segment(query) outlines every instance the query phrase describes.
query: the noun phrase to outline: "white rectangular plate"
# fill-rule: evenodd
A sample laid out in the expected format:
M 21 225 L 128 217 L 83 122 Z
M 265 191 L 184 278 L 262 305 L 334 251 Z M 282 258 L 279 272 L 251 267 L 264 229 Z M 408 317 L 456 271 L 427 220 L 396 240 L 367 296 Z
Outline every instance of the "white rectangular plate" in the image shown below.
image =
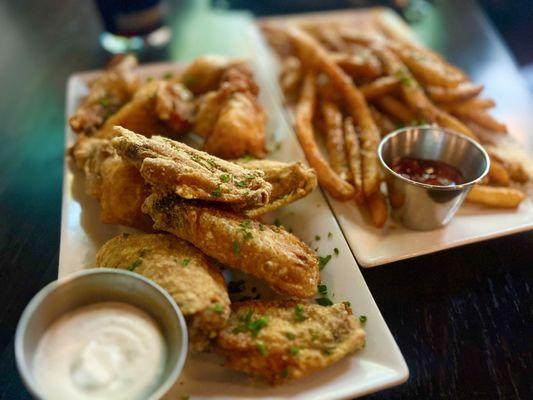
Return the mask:
M 268 217 L 277 218 L 288 228 L 318 251 L 320 255 L 332 254 L 335 247 L 339 251 L 322 272 L 322 281 L 326 283 L 334 301 L 350 300 L 355 313 L 367 315 L 367 344 L 363 350 L 326 369 L 294 383 L 274 388 L 258 385 L 243 375 L 221 367 L 220 360 L 208 355 L 190 355 L 183 373 L 170 398 L 187 395 L 197 398 L 279 398 L 330 399 L 356 397 L 402 383 L 408 378 L 408 370 L 404 360 L 369 291 L 337 223 L 321 192 L 318 188 L 308 197 L 281 209 L 277 214 Z M 67 161 L 64 170 L 61 240 L 59 267 L 59 276 L 63 277 L 71 273 L 94 266 L 95 252 L 107 240 L 120 233 L 131 230 L 121 227 L 102 224 L 99 219 L 99 207 L 96 201 L 85 194 L 83 174 Z M 267 130 L 270 143 L 279 143 L 270 158 L 284 161 L 303 160 L 303 154 L 275 99 L 263 83 L 264 75 L 258 72 L 257 77 L 261 90 L 261 99 L 268 113 L 269 121 Z M 86 94 L 86 81 L 94 73 L 79 73 L 71 76 L 68 82 L 66 115 L 71 115 L 82 97 Z M 159 76 L 166 72 L 179 69 L 176 64 L 145 65 L 140 69 L 145 76 Z M 66 126 L 66 145 L 70 148 L 76 137 Z M 315 240 L 315 235 L 321 235 L 321 240 Z
M 363 267 L 373 267 L 400 260 L 414 257 L 472 243 L 533 229 L 533 202 L 529 195 L 516 210 L 496 210 L 465 203 L 454 218 L 446 227 L 431 231 L 416 231 L 405 228 L 391 218 L 383 229 L 374 228 L 369 220 L 369 216 L 358 207 L 354 201 L 340 202 L 327 195 L 327 199 L 348 242 L 359 264 Z M 497 99 L 503 96 L 510 99 L 508 105 L 498 109 L 501 119 L 508 122 L 509 130 L 518 143 L 527 149 L 531 149 L 531 140 L 527 134 L 527 119 L 533 104 L 527 93 L 523 93 L 525 89 L 520 87 L 513 87 L 511 95 L 509 86 L 505 88 L 509 92 L 498 95 L 497 90 L 490 90 L 488 96 Z M 255 43 L 254 54 L 266 76 L 266 80 L 278 102 L 283 105 L 283 96 L 277 83 L 279 64 L 277 56 L 272 52 L 255 28 L 250 33 L 251 43 Z M 293 115 L 287 108 L 283 113 L 287 121 L 293 122 Z M 396 14 L 390 13 L 389 17 L 393 18 Z M 324 13 L 325 16 L 336 13 Z

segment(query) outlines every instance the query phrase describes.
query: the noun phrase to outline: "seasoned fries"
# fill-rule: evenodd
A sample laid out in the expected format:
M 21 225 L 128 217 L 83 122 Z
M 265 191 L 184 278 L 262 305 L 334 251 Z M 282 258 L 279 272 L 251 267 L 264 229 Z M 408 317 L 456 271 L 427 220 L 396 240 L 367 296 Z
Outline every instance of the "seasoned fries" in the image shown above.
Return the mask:
M 382 173 L 378 163 L 376 151 L 380 138 L 403 126 L 434 124 L 465 135 L 478 142 L 495 144 L 486 135 L 507 132 L 507 127 L 489 113 L 496 103 L 492 99 L 480 97 L 484 85 L 472 83 L 463 71 L 447 62 L 438 54 L 414 43 L 407 36 L 395 35 L 386 25 L 379 22 L 369 29 L 365 25 L 349 24 L 347 20 L 321 19 L 317 17 L 307 20 L 264 23 L 262 27 L 270 42 L 274 42 L 279 56 L 284 60 L 280 82 L 287 99 L 293 98 L 303 74 L 307 70 L 296 111 L 296 129 L 304 151 L 311 165 L 316 168 L 319 181 L 332 196 L 342 201 L 354 197 L 358 204 L 367 206 L 373 223 L 377 227 L 383 226 L 387 219 L 388 208 L 386 198 L 380 191 Z M 485 205 L 505 208 L 518 205 L 522 198 L 515 189 L 505 189 L 511 182 L 522 183 L 529 181 L 529 174 L 519 161 L 500 160 L 491 154 L 491 166 L 489 174 L 483 182 L 492 186 L 479 186 L 470 197 Z M 329 162 L 321 155 L 313 136 L 313 123 L 324 133 Z M 313 108 L 320 111 L 321 118 L 313 118 Z M 314 87 L 314 76 L 318 78 L 319 90 Z M 291 70 L 290 65 L 298 65 Z

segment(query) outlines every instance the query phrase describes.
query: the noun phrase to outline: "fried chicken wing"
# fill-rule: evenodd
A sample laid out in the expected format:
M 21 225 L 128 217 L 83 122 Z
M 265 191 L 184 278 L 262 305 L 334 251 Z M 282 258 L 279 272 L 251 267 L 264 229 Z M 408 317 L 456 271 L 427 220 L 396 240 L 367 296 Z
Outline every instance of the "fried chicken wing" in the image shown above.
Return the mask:
M 209 55 L 196 58 L 184 71 L 178 79 L 183 84 L 195 95 L 199 95 L 218 88 L 222 76 L 225 70 L 232 65 L 233 65 L 243 62 L 240 60 L 234 60 L 223 57 Z
M 89 93 L 74 114 L 70 117 L 69 122 L 70 126 L 74 132 L 90 135 L 96 132 L 102 125 L 107 118 L 115 113 L 126 103 L 132 98 L 139 85 L 139 79 L 135 72 L 137 61 L 135 57 L 131 55 L 125 55 L 114 57 L 103 73 L 89 85 Z
M 158 284 L 170 294 L 179 306 L 187 322 L 191 349 L 197 351 L 204 350 L 210 342 L 225 325 L 230 315 L 230 302 L 222 275 L 216 266 L 198 250 L 186 242 L 171 235 L 159 234 L 138 234 L 134 235 L 120 235 L 107 242 L 98 252 L 96 256 L 96 264 L 101 267 L 127 269 L 140 274 L 152 280 Z
M 198 100 L 197 112 L 194 118 L 194 131 L 205 138 L 204 150 L 210 153 L 226 159 L 240 157 L 250 153 L 256 157 L 261 158 L 265 156 L 265 145 L 264 132 L 266 124 L 266 116 L 258 100 L 258 88 L 253 79 L 252 73 L 245 63 L 230 65 L 221 74 L 219 88 L 215 91 L 210 91 Z
M 257 221 L 247 219 L 235 213 L 211 207 L 205 203 L 186 201 L 174 195 L 165 195 L 154 193 L 148 197 L 143 205 L 143 211 L 152 217 L 155 229 L 169 232 L 191 243 L 209 256 L 224 264 L 246 272 L 266 281 L 273 289 L 293 297 L 306 298 L 313 296 L 320 279 L 317 256 L 306 244 L 282 228 L 270 225 L 264 225 Z
M 182 143 L 159 137 L 146 138 L 121 127 L 115 127 L 117 137 L 111 142 L 120 155 L 137 166 L 145 180 L 161 191 L 175 193 L 186 199 L 200 199 L 231 204 L 239 204 L 251 206 L 263 205 L 267 203 L 271 192 L 271 185 L 262 178 L 264 174 L 258 170 L 253 171 L 194 149 Z
M 215 351 L 226 358 L 226 366 L 233 369 L 266 379 L 271 384 L 279 384 L 300 378 L 335 363 L 347 355 L 364 347 L 366 334 L 354 317 L 348 303 L 340 303 L 327 307 L 311 304 L 299 304 L 294 301 L 248 301 L 232 304 L 232 313 L 228 323 L 218 336 Z
M 84 171 L 86 193 L 100 201 L 101 209 L 100 217 L 103 223 L 124 225 L 147 231 L 152 231 L 152 220 L 141 211 L 141 207 L 147 196 L 151 193 L 149 186 L 144 180 L 135 166 L 126 162 L 118 155 L 108 140 L 89 137 L 81 135 L 71 151 L 78 167 Z
M 317 180 L 315 171 L 300 162 L 287 163 L 270 160 L 241 160 L 234 161 L 239 165 L 254 170 L 259 170 L 264 172 L 264 179 L 272 185 L 272 194 L 271 192 L 269 203 L 261 207 L 244 210 L 244 214 L 252 218 L 255 218 L 268 212 L 272 211 L 306 196 L 313 191 L 317 184 Z
M 115 135 L 114 126 L 119 125 L 146 136 L 158 135 L 175 137 L 189 131 L 191 125 L 189 121 L 193 118 L 194 105 L 192 101 L 192 95 L 185 87 L 178 83 L 162 80 L 155 80 L 145 84 L 136 92 L 134 97 L 117 112 L 107 119 L 105 123 L 95 135 L 100 138 L 111 138 Z

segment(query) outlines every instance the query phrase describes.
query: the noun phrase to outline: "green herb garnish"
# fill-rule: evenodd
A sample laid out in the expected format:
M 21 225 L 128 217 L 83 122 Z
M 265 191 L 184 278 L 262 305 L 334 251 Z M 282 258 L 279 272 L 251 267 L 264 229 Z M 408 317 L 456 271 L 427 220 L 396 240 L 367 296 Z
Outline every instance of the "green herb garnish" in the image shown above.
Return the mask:
M 326 257 L 319 256 L 319 269 L 321 270 L 325 268 L 325 267 L 331 259 L 333 257 L 330 255 L 324 256 Z
M 339 249 L 338 248 L 334 248 L 333 250 L 335 255 L 337 255 L 338 257 L 339 253 Z
M 333 303 L 329 298 L 325 297 L 321 298 L 319 298 L 315 299 L 316 303 L 322 306 L 332 306 L 333 304 Z
M 238 187 L 239 187 L 243 188 L 248 186 L 248 183 L 245 181 L 240 181 L 241 182 L 237 182 L 235 185 Z
M 274 221 L 274 225 L 277 227 L 280 227 L 281 223 L 279 219 L 277 217 Z
M 360 315 L 359 320 L 361 324 L 365 324 L 367 320 L 367 316 L 365 315 Z
M 285 336 L 290 340 L 294 340 L 296 337 L 296 335 L 294 333 L 290 332 L 285 332 Z
M 288 369 L 286 368 L 282 370 L 280 374 L 281 377 L 283 378 L 287 378 L 289 374 Z
M 328 239 L 331 239 L 333 236 L 334 235 L 330 232 L 328 232 Z
M 224 183 L 225 183 L 229 182 L 230 178 L 230 175 L 226 174 L 224 174 L 220 176 L 220 180 Z
M 240 246 L 238 242 L 239 241 L 234 241 L 233 244 L 233 252 L 236 256 L 237 255 L 240 253 Z
M 268 355 L 268 351 L 264 343 L 260 342 L 257 342 L 257 347 L 260 353 L 263 357 L 266 357 Z
M 321 294 L 326 295 L 327 293 L 327 286 L 323 284 L 321 284 L 317 286 L 318 292 Z
M 189 264 L 190 260 L 191 259 L 185 258 L 181 260 L 181 265 L 183 266 L 187 266 Z
M 264 231 L 265 230 L 265 226 L 264 225 L 260 223 L 259 225 L 259 229 L 260 231 Z
M 133 271 L 139 266 L 143 263 L 142 262 L 140 259 L 138 259 L 134 261 L 127 267 L 127 270 L 132 271 Z
M 320 241 L 321 237 L 319 235 L 315 235 L 315 239 L 316 241 Z
M 289 350 L 290 354 L 294 356 L 298 354 L 300 350 L 299 349 L 297 346 L 291 346 Z
M 302 305 L 297 305 L 295 308 L 295 320 L 299 322 L 304 320 L 307 318 L 304 314 L 304 309 Z
M 167 80 L 173 77 L 173 73 L 169 72 L 168 72 L 163 75 L 163 79 Z
M 218 304 L 216 304 L 212 307 L 212 311 L 218 314 L 221 314 L 223 312 L 223 308 L 222 305 L 221 305 L 217 303 Z
M 215 190 L 211 192 L 211 196 L 214 197 L 221 197 L 221 193 L 220 188 L 219 188 L 215 189 Z

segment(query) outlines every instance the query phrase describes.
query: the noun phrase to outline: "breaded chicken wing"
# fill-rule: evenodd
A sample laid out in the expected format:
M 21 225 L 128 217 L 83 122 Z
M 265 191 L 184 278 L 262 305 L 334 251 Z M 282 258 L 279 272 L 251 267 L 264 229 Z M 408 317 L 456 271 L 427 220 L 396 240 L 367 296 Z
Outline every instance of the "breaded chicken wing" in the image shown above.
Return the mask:
M 170 294 L 179 306 L 187 322 L 191 349 L 197 351 L 203 350 L 208 346 L 210 339 L 214 338 L 227 322 L 230 312 L 230 302 L 222 275 L 216 266 L 198 250 L 186 242 L 171 235 L 159 234 L 137 234 L 135 235 L 120 235 L 107 242 L 98 252 L 96 256 L 96 264 L 100 267 L 127 269 L 140 274 L 152 280 L 158 284 Z
M 144 179 L 160 191 L 174 193 L 186 199 L 200 199 L 231 204 L 236 204 L 252 206 L 263 205 L 267 203 L 271 192 L 271 185 L 262 179 L 263 173 L 257 170 L 253 171 L 194 149 L 182 143 L 159 137 L 146 138 L 121 127 L 115 127 L 116 138 L 112 140 L 112 144 L 120 155 L 137 166 Z
M 78 167 L 84 171 L 86 193 L 100 201 L 101 209 L 100 217 L 103 223 L 124 225 L 147 231 L 152 231 L 152 220 L 140 210 L 145 199 L 151 192 L 149 185 L 144 180 L 136 167 L 130 163 L 125 162 L 116 152 L 108 140 L 89 137 L 81 135 L 71 151 Z
M 117 112 L 107 119 L 105 123 L 95 135 L 100 138 L 111 138 L 115 135 L 114 126 L 119 125 L 146 136 L 159 135 L 172 137 L 180 135 L 190 130 L 194 107 L 192 100 L 192 95 L 182 84 L 164 80 L 155 80 L 145 84 L 135 93 L 134 97 Z
M 265 143 L 264 132 L 266 124 L 266 116 L 257 98 L 259 89 L 253 79 L 252 73 L 245 63 L 231 65 L 226 68 L 221 75 L 219 88 L 215 91 L 211 91 L 198 99 L 197 112 L 194 118 L 194 130 L 201 136 L 205 137 L 204 150 L 210 153 L 226 159 L 239 157 L 250 154 L 261 159 L 265 154 Z
M 228 324 L 219 334 L 215 351 L 226 358 L 226 366 L 233 369 L 266 379 L 271 384 L 278 384 L 297 379 L 335 363 L 347 355 L 364 347 L 366 334 L 354 317 L 348 303 L 340 303 L 327 307 L 311 304 L 299 304 L 294 301 L 247 301 L 232 304 L 232 312 Z
M 183 84 L 195 95 L 199 95 L 218 88 L 222 76 L 225 70 L 232 65 L 242 63 L 242 61 L 218 56 L 209 55 L 196 58 L 184 71 L 179 77 L 178 80 Z
M 139 85 L 139 79 L 135 72 L 137 65 L 137 61 L 135 57 L 131 55 L 123 55 L 113 58 L 103 73 L 89 85 L 89 93 L 74 114 L 70 117 L 69 122 L 70 126 L 74 132 L 90 135 L 97 131 L 108 117 L 116 112 L 127 102 L 132 98 Z
M 315 171 L 300 162 L 287 163 L 270 160 L 247 160 L 242 159 L 233 161 L 243 167 L 264 172 L 264 179 L 272 185 L 272 194 L 271 192 L 269 203 L 261 207 L 248 209 L 243 211 L 245 215 L 254 218 L 293 202 L 311 193 L 317 185 L 317 180 Z
M 247 219 L 235 213 L 215 208 L 204 203 L 183 200 L 175 195 L 163 195 L 155 192 L 147 198 L 143 206 L 143 211 L 152 217 L 155 229 L 169 232 L 189 242 L 209 256 L 224 264 L 246 272 L 266 281 L 276 291 L 298 298 L 307 298 L 314 295 L 320 279 L 317 256 L 306 244 L 282 228 L 270 225 L 264 225 L 257 221 Z

